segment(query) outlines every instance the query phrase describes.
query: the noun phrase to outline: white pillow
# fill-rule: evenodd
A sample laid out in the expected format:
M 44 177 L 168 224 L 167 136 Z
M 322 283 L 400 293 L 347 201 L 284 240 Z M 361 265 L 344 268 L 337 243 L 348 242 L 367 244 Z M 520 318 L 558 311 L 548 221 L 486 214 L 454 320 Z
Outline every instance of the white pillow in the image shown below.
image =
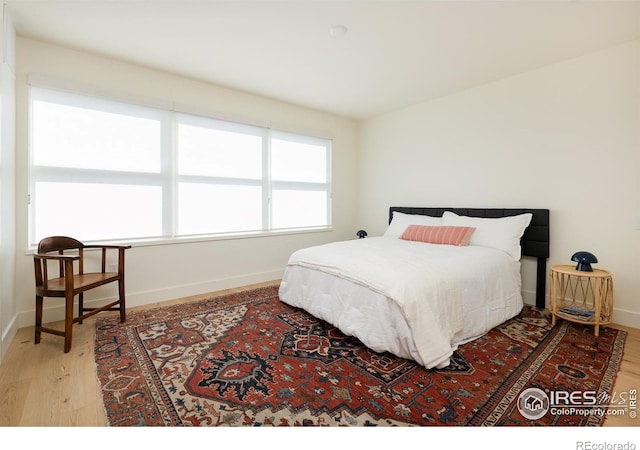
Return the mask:
M 442 222 L 443 225 L 456 226 L 469 226 L 477 228 L 471 237 L 469 245 L 483 246 L 494 248 L 505 251 L 516 261 L 520 260 L 521 256 L 520 240 L 525 230 L 532 220 L 532 213 L 526 213 L 521 215 L 498 218 L 482 218 L 465 216 L 461 216 L 449 211 L 443 213 Z
M 408 214 L 396 211 L 393 212 L 392 221 L 383 236 L 390 237 L 400 238 L 409 225 L 420 225 L 437 226 L 442 225 L 442 218 L 415 214 Z

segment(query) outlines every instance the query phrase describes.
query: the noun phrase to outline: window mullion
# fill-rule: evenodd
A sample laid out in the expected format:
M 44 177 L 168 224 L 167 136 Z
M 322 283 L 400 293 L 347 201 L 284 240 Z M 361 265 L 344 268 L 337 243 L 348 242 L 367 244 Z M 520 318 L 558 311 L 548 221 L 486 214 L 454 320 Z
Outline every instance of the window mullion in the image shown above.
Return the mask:
M 177 175 L 179 183 L 195 183 L 208 184 L 229 185 L 252 186 L 262 186 L 264 182 L 260 179 L 229 178 L 223 177 L 208 176 L 198 175 Z
M 39 166 L 33 166 L 32 171 L 34 181 L 41 182 L 76 183 L 109 184 L 115 184 L 115 179 L 114 172 L 90 169 L 59 167 Z M 157 173 L 123 172 L 117 172 L 117 184 L 140 185 L 162 185 L 162 177 Z
M 286 190 L 291 190 L 314 191 L 329 191 L 329 184 L 327 183 L 298 182 L 289 181 L 271 181 L 271 189 Z
M 177 127 L 174 114 L 167 112 L 162 116 L 161 137 L 161 165 L 162 187 L 162 228 L 163 236 L 168 236 L 172 237 L 176 236 L 176 223 L 175 218 L 177 214 L 176 210 L 177 206 L 177 179 L 176 175 L 177 169 Z
M 326 188 L 327 201 L 326 203 L 327 207 L 326 214 L 327 224 L 332 224 L 332 160 L 332 143 L 327 141 L 326 148 L 326 181 L 327 179 Z
M 272 228 L 272 215 L 271 210 L 272 200 L 271 167 L 271 134 L 269 130 L 265 130 L 263 136 L 262 161 L 262 205 L 263 209 L 262 214 L 262 229 L 269 232 Z

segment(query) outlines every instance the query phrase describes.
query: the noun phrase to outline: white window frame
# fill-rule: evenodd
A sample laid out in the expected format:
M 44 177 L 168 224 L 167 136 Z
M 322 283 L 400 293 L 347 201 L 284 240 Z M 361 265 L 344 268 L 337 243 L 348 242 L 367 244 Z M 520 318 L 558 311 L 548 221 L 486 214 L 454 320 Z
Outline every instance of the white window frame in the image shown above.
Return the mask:
M 193 240 L 208 240 L 238 238 L 265 235 L 323 231 L 332 230 L 331 154 L 333 145 L 330 139 L 314 137 L 210 117 L 155 107 L 142 106 L 137 104 L 73 91 L 61 90 L 47 86 L 31 85 L 30 90 L 29 109 L 30 113 L 29 122 L 30 143 L 29 152 L 29 239 L 31 248 L 36 245 L 36 220 L 34 216 L 35 184 L 40 181 L 55 181 L 67 183 L 106 183 L 128 185 L 160 186 L 162 190 L 162 235 L 125 238 L 117 241 L 145 244 L 181 242 Z M 33 122 L 31 114 L 34 100 L 59 99 L 65 104 L 86 107 L 90 105 L 104 111 L 115 112 L 119 110 L 129 115 L 158 119 L 161 124 L 160 172 L 142 172 L 87 169 L 66 167 L 36 166 L 33 160 Z M 178 173 L 178 154 L 177 131 L 179 123 L 197 124 L 217 122 L 225 129 L 262 136 L 262 179 L 254 180 L 195 175 L 183 175 Z M 259 185 L 262 189 L 262 226 L 261 230 L 189 235 L 177 235 L 178 219 L 178 183 L 186 181 L 219 184 Z M 326 183 L 275 181 L 271 180 L 270 165 L 271 161 L 270 148 L 271 138 L 282 138 L 308 144 L 320 145 L 326 148 Z M 315 190 L 325 192 L 327 197 L 326 225 L 299 227 L 284 229 L 274 229 L 272 224 L 271 201 L 273 189 Z M 101 241 L 96 239 L 87 242 Z

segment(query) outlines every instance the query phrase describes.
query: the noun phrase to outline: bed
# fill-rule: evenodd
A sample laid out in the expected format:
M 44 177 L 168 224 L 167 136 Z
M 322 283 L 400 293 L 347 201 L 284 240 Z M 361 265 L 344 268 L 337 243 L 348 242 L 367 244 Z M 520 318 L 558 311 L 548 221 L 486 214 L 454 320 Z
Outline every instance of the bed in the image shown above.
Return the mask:
M 376 353 L 389 352 L 397 356 L 413 360 L 429 369 L 449 366 L 451 355 L 459 345 L 482 336 L 492 328 L 517 315 L 523 307 L 521 288 L 521 257 L 534 257 L 537 263 L 536 306 L 545 308 L 546 261 L 549 255 L 549 211 L 545 209 L 435 208 L 391 207 L 389 211 L 389 225 L 383 236 L 337 242 L 298 250 L 292 254 L 285 269 L 279 292 L 281 301 L 305 310 L 314 316 L 330 323 L 346 334 L 356 337 Z

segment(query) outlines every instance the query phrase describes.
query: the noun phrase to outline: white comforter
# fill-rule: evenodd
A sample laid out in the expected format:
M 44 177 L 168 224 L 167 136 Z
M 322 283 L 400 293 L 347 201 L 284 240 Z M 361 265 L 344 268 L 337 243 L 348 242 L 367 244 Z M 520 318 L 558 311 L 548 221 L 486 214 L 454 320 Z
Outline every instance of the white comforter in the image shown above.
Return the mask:
M 368 329 L 367 321 L 348 327 L 347 334 L 356 335 L 366 346 L 371 339 L 379 340 L 379 335 L 384 335 L 386 339 L 409 339 L 413 351 L 398 353 L 398 342 L 376 343 L 376 351 L 384 350 L 413 359 L 428 368 L 446 366 L 457 345 L 486 333 L 492 327 L 517 314 L 522 308 L 520 265 L 500 250 L 477 246 L 459 247 L 412 242 L 388 237 L 379 237 L 339 242 L 299 250 L 291 256 L 280 289 L 281 301 L 302 308 L 344 330 L 341 326 L 344 299 L 333 300 L 329 295 L 307 295 L 314 286 L 297 287 L 293 285 L 298 269 L 309 269 L 365 287 L 357 292 L 369 291 L 377 298 L 383 297 L 394 303 L 393 311 L 398 311 L 410 336 L 403 336 L 401 332 L 386 333 Z M 319 298 L 329 303 L 336 301 L 335 305 L 316 307 L 308 302 L 317 302 Z M 394 328 L 398 318 L 382 318 L 382 322 Z M 350 302 L 370 301 L 368 294 L 356 300 L 349 298 Z M 464 310 L 468 307 L 474 311 L 471 317 Z M 372 310 L 364 304 L 363 310 Z M 382 323 L 378 317 L 373 323 Z

